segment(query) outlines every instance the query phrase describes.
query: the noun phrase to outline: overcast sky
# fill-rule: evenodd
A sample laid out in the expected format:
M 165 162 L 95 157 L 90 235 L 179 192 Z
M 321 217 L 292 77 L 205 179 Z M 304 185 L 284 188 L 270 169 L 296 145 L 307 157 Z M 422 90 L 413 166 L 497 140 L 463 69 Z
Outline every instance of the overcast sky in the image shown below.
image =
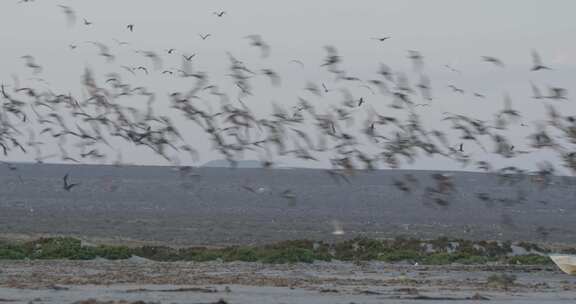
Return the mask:
M 131 0 L 80 0 L 68 1 L 38 0 L 22 4 L 16 0 L 1 0 L 0 35 L 2 50 L 0 61 L 0 82 L 10 85 L 15 73 L 25 85 L 32 72 L 23 65 L 22 55 L 33 55 L 44 68 L 41 76 L 49 82 L 50 87 L 60 91 L 80 92 L 80 75 L 87 65 L 102 74 L 113 71 L 119 72 L 119 65 L 143 65 L 148 59 L 134 55 L 133 50 L 149 50 L 164 54 L 164 68 L 178 67 L 181 56 L 167 56 L 165 49 L 176 48 L 178 53 L 197 54 L 193 68 L 209 72 L 212 82 L 225 82 L 228 64 L 226 52 L 231 53 L 256 68 L 273 68 L 283 76 L 283 87 L 276 89 L 269 88 L 264 77 L 257 87 L 261 93 L 249 103 L 255 107 L 273 102 L 293 104 L 297 97 L 306 95 L 301 91 L 307 81 L 330 83 L 324 70 L 319 68 L 325 54 L 324 45 L 335 45 L 344 59 L 343 67 L 351 74 L 364 79 L 373 78 L 380 62 L 390 65 L 395 70 L 412 71 L 406 50 L 418 50 L 425 56 L 426 73 L 432 78 L 434 89 L 434 106 L 421 113 L 432 123 L 445 111 L 476 115 L 486 118 L 502 106 L 502 96 L 506 91 L 512 95 L 515 106 L 522 110 L 526 121 L 543 119 L 543 103 L 531 100 L 530 81 L 544 88 L 549 85 L 574 88 L 576 65 L 576 19 L 572 16 L 576 10 L 576 0 L 541 1 L 535 0 L 487 0 L 477 1 L 455 0 L 393 0 L 356 1 L 300 0 L 287 1 L 253 0 L 202 1 L 176 0 L 151 1 Z M 129 80 L 136 85 L 144 85 L 154 88 L 162 97 L 181 86 L 181 82 L 156 75 L 146 77 L 141 75 Z M 261 60 L 258 50 L 250 46 L 244 36 L 259 33 L 271 47 L 271 57 Z M 532 49 L 538 50 L 544 61 L 555 70 L 539 73 L 529 73 Z M 98 41 L 108 44 L 117 58 L 116 63 L 108 64 L 87 41 Z M 77 15 L 76 26 L 69 27 L 60 5 L 72 6 Z M 133 163 L 157 163 L 158 159 L 146 153 L 139 153 L 130 157 Z M 506 65 L 505 70 L 483 62 L 479 58 L 486 55 L 499 57 Z M 447 162 L 427 161 L 416 164 L 420 168 L 448 168 Z M 214 159 L 206 142 L 198 139 L 203 161 Z M 466 97 L 454 95 L 446 86 L 450 84 L 458 85 L 469 93 Z M 372 104 L 380 103 L 383 98 L 360 91 Z M 559 105 L 562 110 L 575 112 L 572 101 Z M 488 96 L 485 100 L 476 100 L 470 95 L 474 91 Z M 539 156 L 528 156 L 521 160 L 525 164 L 533 163 Z M 13 154 L 9 160 L 25 160 L 31 157 Z M 130 42 L 129 46 L 119 47 L 113 39 Z M 289 62 L 294 59 L 304 61 L 305 68 Z M 370 38 L 392 36 L 388 41 L 380 42 Z M 221 18 L 215 16 L 213 12 L 223 10 L 227 13 Z M 463 72 L 455 73 L 445 68 L 447 64 Z M 213 35 L 205 40 L 199 39 L 199 33 Z M 134 33 L 126 29 L 126 24 L 134 24 Z M 521 140 L 523 130 L 512 133 Z M 84 17 L 93 24 L 88 27 L 83 24 Z M 77 49 L 71 51 L 69 44 L 79 45 Z M 168 104 L 166 98 L 158 100 Z

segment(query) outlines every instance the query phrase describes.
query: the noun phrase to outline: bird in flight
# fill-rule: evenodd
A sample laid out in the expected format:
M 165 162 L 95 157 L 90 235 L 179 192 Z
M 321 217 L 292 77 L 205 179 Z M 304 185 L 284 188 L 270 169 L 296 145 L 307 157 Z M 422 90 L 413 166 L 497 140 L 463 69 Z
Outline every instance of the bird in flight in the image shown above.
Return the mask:
M 37 74 L 41 72 L 42 71 L 42 67 L 40 65 L 36 64 L 34 57 L 33 57 L 31 55 L 27 55 L 20 57 L 26 60 L 26 66 L 32 69 L 33 69 L 34 74 Z
M 116 57 L 112 54 L 111 53 L 109 47 L 104 44 L 99 42 L 89 41 L 86 43 L 90 43 L 96 46 L 99 50 L 99 55 L 105 57 L 107 61 L 108 62 L 112 62 L 115 58 Z
M 302 61 L 298 60 L 291 60 L 290 63 L 294 63 L 299 64 L 303 69 L 304 67 L 304 63 Z
M 80 183 L 69 183 L 69 174 L 67 173 L 63 178 L 63 189 L 66 191 L 71 191 L 72 188 L 76 186 L 80 185 Z
M 415 69 L 418 70 L 422 69 L 424 63 L 423 61 L 423 57 L 420 52 L 413 50 L 409 50 L 408 53 L 409 53 L 408 57 L 412 62 Z
M 491 63 L 499 67 L 504 68 L 505 66 L 503 62 L 499 59 L 495 57 L 489 56 L 482 56 L 482 60 L 486 62 Z
M 381 42 L 383 42 L 391 38 L 392 37 L 387 36 L 385 37 L 374 37 L 371 39 L 376 40 L 377 40 Z
M 129 24 L 125 27 L 132 32 L 133 32 L 134 28 L 134 24 Z
M 533 83 L 531 83 L 531 87 L 533 94 L 532 98 L 535 99 L 542 99 L 543 97 L 539 88 Z
M 257 47 L 261 48 L 261 57 L 264 58 L 268 57 L 270 52 L 270 48 L 268 44 L 263 41 L 260 35 L 251 35 L 244 37 L 251 40 L 251 45 Z
M 279 75 L 274 71 L 270 69 L 262 69 L 262 73 L 270 78 L 271 83 L 275 86 L 279 86 L 281 84 L 281 80 Z
M 547 70 L 551 70 L 551 68 L 547 66 L 543 65 L 539 54 L 534 50 L 532 52 L 532 56 L 533 66 L 531 69 L 531 71 Z
M 74 11 L 71 7 L 62 5 L 59 5 L 60 9 L 61 7 L 63 11 L 67 18 L 68 24 L 70 26 L 74 25 L 76 21 L 76 15 Z
M 149 73 L 146 67 L 140 66 L 135 69 L 137 70 L 141 70 L 145 72 L 146 74 L 150 74 Z
M 333 220 L 332 223 L 333 229 L 332 234 L 335 235 L 344 235 L 345 233 L 343 229 L 342 225 L 339 221 L 335 220 Z
M 220 12 L 214 12 L 213 14 L 217 16 L 218 17 L 223 17 L 223 15 L 227 12 L 223 11 L 218 11 Z
M 127 42 L 121 41 L 117 39 L 112 39 L 120 46 L 125 46 L 130 44 Z
M 204 34 L 206 35 L 199 34 L 199 35 L 202 40 L 206 40 L 207 38 L 211 36 L 211 34 Z
M 191 61 L 191 59 L 193 59 L 196 55 L 196 53 L 195 53 L 191 55 L 186 56 L 188 55 L 183 55 L 183 58 L 187 61 Z
M 562 88 L 558 87 L 550 87 L 549 90 L 549 95 L 547 98 L 551 99 L 560 100 L 565 100 L 567 99 L 566 94 L 567 96 L 567 89 Z
M 88 20 L 84 18 L 83 21 L 84 19 L 84 25 L 89 26 L 93 24 L 93 22 L 89 21 Z
M 453 92 L 463 94 L 466 92 L 464 90 L 453 85 L 451 85 L 447 86 L 453 90 Z

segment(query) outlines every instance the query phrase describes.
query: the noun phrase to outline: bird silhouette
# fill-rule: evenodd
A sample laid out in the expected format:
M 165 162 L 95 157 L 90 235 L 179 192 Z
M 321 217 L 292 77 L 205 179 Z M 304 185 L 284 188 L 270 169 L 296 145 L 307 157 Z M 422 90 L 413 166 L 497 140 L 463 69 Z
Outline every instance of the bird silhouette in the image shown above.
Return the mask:
M 81 184 L 79 183 L 69 183 L 69 173 L 67 173 L 63 178 L 63 189 L 68 192 L 72 190 L 72 188 L 76 187 L 77 186 Z
M 35 58 L 33 56 L 29 55 L 25 55 L 25 56 L 20 57 L 26 60 L 26 66 L 32 69 L 34 74 L 37 74 L 43 71 L 42 67 L 35 62 Z
M 383 42 L 391 38 L 392 37 L 387 36 L 385 37 L 374 37 L 371 39 L 376 40 L 377 40 L 381 42 Z
M 191 61 L 196 55 L 195 53 L 191 55 L 183 55 L 183 58 L 187 61 Z
M 551 68 L 543 64 L 540 56 L 538 52 L 534 50 L 531 52 L 533 65 L 531 69 L 531 71 L 550 70 L 551 70 Z
M 125 27 L 131 32 L 135 31 L 134 30 L 134 24 L 129 24 Z
M 68 26 L 73 26 L 76 22 L 76 14 L 74 10 L 70 7 L 69 6 L 59 5 L 59 6 L 63 11 L 66 16 L 68 24 Z
M 332 223 L 332 229 L 333 227 L 332 234 L 335 235 L 344 235 L 345 233 L 343 227 L 343 226 L 338 220 L 334 220 L 330 223 Z
M 505 66 L 503 62 L 499 59 L 495 57 L 491 56 L 482 56 L 482 60 L 486 62 L 491 63 L 499 67 L 504 68 Z
M 249 36 L 244 37 L 252 41 L 251 42 L 250 45 L 260 48 L 261 52 L 261 57 L 264 58 L 268 57 L 270 52 L 270 48 L 268 44 L 264 42 L 261 36 L 259 35 L 249 35 Z
M 299 65 L 303 68 L 305 67 L 304 63 L 300 60 L 296 60 L 297 59 L 289 61 L 292 63 L 295 63 Z

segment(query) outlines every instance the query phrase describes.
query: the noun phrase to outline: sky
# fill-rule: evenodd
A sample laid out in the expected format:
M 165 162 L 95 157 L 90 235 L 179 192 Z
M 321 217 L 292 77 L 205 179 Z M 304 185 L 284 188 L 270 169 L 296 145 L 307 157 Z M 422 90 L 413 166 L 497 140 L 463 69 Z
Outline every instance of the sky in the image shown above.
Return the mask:
M 264 77 L 255 84 L 258 96 L 246 101 L 264 115 L 272 102 L 288 105 L 294 104 L 298 97 L 308 97 L 302 89 L 308 81 L 337 86 L 320 66 L 325 55 L 324 46 L 335 45 L 344 61 L 343 66 L 349 73 L 364 79 L 373 79 L 380 63 L 386 63 L 394 69 L 415 76 L 407 55 L 407 50 L 417 50 L 424 55 L 426 72 L 435 87 L 433 105 L 420 113 L 432 126 L 447 112 L 461 113 L 487 119 L 502 106 L 502 96 L 506 93 L 512 96 L 514 106 L 520 108 L 527 123 L 543 118 L 543 103 L 531 100 L 530 82 L 535 83 L 545 89 L 547 85 L 574 88 L 576 65 L 576 40 L 571 38 L 576 31 L 576 19 L 572 16 L 576 8 L 576 1 L 498 0 L 469 1 L 463 0 L 422 0 L 306 1 L 222 0 L 218 1 L 184 0 L 144 1 L 80 0 L 68 1 L 38 0 L 22 3 L 17 0 L 0 1 L 2 56 L 0 60 L 0 82 L 12 86 L 14 74 L 24 84 L 31 84 L 33 75 L 20 57 L 31 54 L 44 69 L 41 75 L 49 84 L 36 84 L 80 95 L 80 77 L 86 66 L 101 74 L 120 71 L 119 65 L 140 65 L 148 63 L 147 59 L 134 54 L 134 50 L 147 50 L 163 53 L 164 69 L 180 65 L 180 54 L 197 54 L 193 61 L 194 69 L 208 72 L 213 83 L 227 82 L 227 51 L 256 68 L 274 68 L 282 77 L 282 87 L 271 88 Z M 132 83 L 153 88 L 159 95 L 157 105 L 160 111 L 168 105 L 168 93 L 188 85 L 183 81 L 155 75 L 124 76 Z M 119 146 L 132 162 L 140 164 L 160 164 L 161 160 L 151 153 Z M 190 130 L 189 139 L 200 149 L 202 162 L 220 157 L 211 151 L 209 143 L 196 132 Z M 258 33 L 271 47 L 271 56 L 262 60 L 257 49 L 250 46 L 245 36 Z M 109 45 L 117 58 L 114 63 L 107 63 L 87 41 L 97 41 Z M 531 50 L 536 50 L 553 70 L 530 74 Z M 447 161 L 436 159 L 419 161 L 411 167 L 425 169 L 458 168 Z M 385 111 L 384 98 L 355 87 L 354 92 L 365 97 L 370 105 Z M 512 162 L 528 165 L 550 156 L 540 154 L 502 161 L 502 165 Z M 60 5 L 70 6 L 77 13 L 77 23 L 69 27 Z M 504 69 L 481 61 L 481 56 L 497 56 L 507 65 Z M 576 108 L 572 100 L 557 105 L 564 113 L 572 113 Z M 13 154 L 3 160 L 15 161 L 32 160 L 31 156 Z M 455 95 L 447 86 L 453 84 L 466 90 L 467 96 Z M 288 165 L 325 166 L 325 160 L 315 164 L 284 160 Z M 511 130 L 512 136 L 522 141 L 525 130 Z M 488 97 L 482 100 L 473 99 L 471 92 L 480 92 Z M 175 47 L 177 56 L 169 56 L 165 50 Z M 113 39 L 129 42 L 128 46 L 118 46 Z M 384 43 L 371 38 L 391 36 Z M 291 62 L 295 59 L 304 62 L 304 68 Z M 207 40 L 201 40 L 199 34 L 212 34 Z M 217 10 L 227 12 L 220 18 L 214 15 Z M 126 29 L 127 24 L 135 24 L 133 33 Z M 461 73 L 449 71 L 445 65 L 455 68 Z M 94 24 L 88 26 L 83 24 L 83 18 Z M 74 51 L 69 48 L 70 43 L 79 46 Z M 329 103 L 334 100 L 324 100 L 318 102 Z

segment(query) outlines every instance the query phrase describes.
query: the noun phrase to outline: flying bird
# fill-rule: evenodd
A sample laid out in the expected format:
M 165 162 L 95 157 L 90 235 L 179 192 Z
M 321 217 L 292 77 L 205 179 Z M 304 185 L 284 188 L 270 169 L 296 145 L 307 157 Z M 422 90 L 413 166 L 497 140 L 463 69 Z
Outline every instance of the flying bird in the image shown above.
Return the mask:
M 128 24 L 126 27 L 129 31 L 133 32 L 134 28 L 134 24 Z
M 140 66 L 135 69 L 137 70 L 141 70 L 145 72 L 147 74 L 149 74 L 148 69 L 146 67 Z
M 499 59 L 495 57 L 489 56 L 482 56 L 482 60 L 486 62 L 491 63 L 499 67 L 504 68 L 505 66 L 503 62 Z
M 539 88 L 533 83 L 531 83 L 531 87 L 533 94 L 532 98 L 535 99 L 542 99 L 543 97 Z
M 202 40 L 206 40 L 207 38 L 211 36 L 211 34 L 204 34 L 206 35 L 199 34 L 199 35 Z
M 299 65 L 303 68 L 305 67 L 303 62 L 299 60 L 291 60 L 290 63 L 295 63 Z
M 420 52 L 413 50 L 409 50 L 408 53 L 409 53 L 408 57 L 412 62 L 415 69 L 418 70 L 422 69 L 424 63 L 423 61 L 423 57 Z
M 154 68 L 154 69 L 159 70 L 162 68 L 162 60 L 160 56 L 154 52 L 150 51 L 136 51 L 142 54 L 146 57 L 150 59 L 152 61 Z
M 125 46 L 130 44 L 127 42 L 121 41 L 117 39 L 112 39 L 120 46 Z
M 453 85 L 451 85 L 447 86 L 453 90 L 453 92 L 463 94 L 466 92 L 464 90 Z
M 538 51 L 533 50 L 532 52 L 532 56 L 533 66 L 531 69 L 531 71 L 550 70 L 551 70 L 551 68 L 547 66 L 543 65 L 540 55 L 536 52 Z
M 341 223 L 337 220 L 333 220 L 332 223 L 333 229 L 332 234 L 335 235 L 344 235 L 345 233 L 343 229 L 343 227 Z
M 87 43 L 90 43 L 98 47 L 99 51 L 99 55 L 105 57 L 107 61 L 108 62 L 112 62 L 115 58 L 115 56 L 111 54 L 109 47 L 104 44 L 99 42 L 94 42 L 90 41 Z
M 84 25 L 89 26 L 93 24 L 93 22 L 91 22 L 84 18 L 83 21 L 84 21 Z
M 274 71 L 270 69 L 262 69 L 262 73 L 270 78 L 271 83 L 275 86 L 279 86 L 281 83 L 281 79 L 279 75 Z
M 34 57 L 30 55 L 27 55 L 20 57 L 26 60 L 26 66 L 32 69 L 34 74 L 38 74 L 38 73 L 42 72 L 42 68 L 40 65 L 36 64 Z
M 61 7 L 63 11 L 67 18 L 68 24 L 69 26 L 73 26 L 76 22 L 76 15 L 74 11 L 71 7 L 62 5 L 59 5 L 60 9 Z
M 187 61 L 191 61 L 196 55 L 196 53 L 195 53 L 191 55 L 183 55 L 183 58 Z
M 244 37 L 251 40 L 250 46 L 254 46 L 260 48 L 261 52 L 261 57 L 264 58 L 268 57 L 270 52 L 270 48 L 268 44 L 263 41 L 260 35 L 251 35 Z
M 377 40 L 381 42 L 383 42 L 391 38 L 392 37 L 387 36 L 385 37 L 374 37 L 371 39 L 376 40 Z
M 221 12 L 214 12 L 213 14 L 217 16 L 218 17 L 223 17 L 223 15 L 227 12 L 223 11 L 219 11 Z
M 420 80 L 420 81 L 417 85 L 417 86 L 420 90 L 422 97 L 427 100 L 432 100 L 431 86 L 431 82 L 428 76 L 424 75 L 421 75 Z
M 557 87 L 550 87 L 549 90 L 549 96 L 546 97 L 549 99 L 562 100 L 566 100 L 567 98 L 566 96 L 568 91 L 566 90 L 568 89 Z
M 64 190 L 70 192 L 72 188 L 77 186 L 81 184 L 79 183 L 69 183 L 69 173 L 67 173 L 63 178 L 63 188 Z

